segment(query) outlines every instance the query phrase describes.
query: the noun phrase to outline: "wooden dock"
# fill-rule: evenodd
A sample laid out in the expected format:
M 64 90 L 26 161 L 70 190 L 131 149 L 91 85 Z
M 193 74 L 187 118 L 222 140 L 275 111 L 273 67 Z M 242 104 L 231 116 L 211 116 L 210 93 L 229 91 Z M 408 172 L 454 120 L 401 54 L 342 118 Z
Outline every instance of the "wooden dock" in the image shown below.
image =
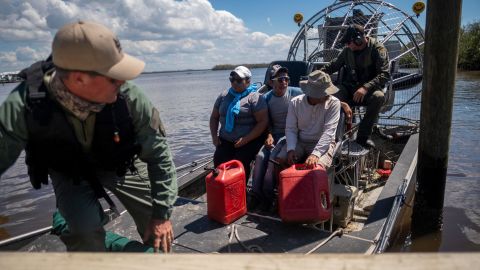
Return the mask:
M 135 269 L 189 269 L 196 270 L 200 268 L 213 270 L 217 269 L 221 270 L 246 269 L 351 269 L 359 270 L 414 269 L 449 269 L 480 269 L 480 253 L 393 253 L 377 255 L 343 254 L 326 254 L 304 255 L 282 254 L 235 254 L 221 255 L 217 254 L 197 255 L 170 254 L 166 255 L 156 254 L 110 253 L 33 253 L 9 252 L 0 254 L 0 269 L 14 270 L 18 269 L 53 270 L 73 270 L 100 269 L 104 270 Z

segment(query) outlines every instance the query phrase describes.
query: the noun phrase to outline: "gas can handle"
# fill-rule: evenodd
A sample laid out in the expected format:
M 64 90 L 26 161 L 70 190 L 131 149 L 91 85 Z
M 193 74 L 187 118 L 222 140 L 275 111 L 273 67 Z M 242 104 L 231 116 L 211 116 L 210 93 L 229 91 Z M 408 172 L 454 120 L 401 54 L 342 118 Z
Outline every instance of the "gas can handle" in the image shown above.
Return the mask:
M 304 164 L 296 164 L 292 165 L 295 170 L 306 170 L 306 165 Z
M 315 164 L 315 166 L 311 168 L 308 168 L 306 164 L 304 163 L 300 164 L 295 164 L 291 166 L 294 166 L 295 170 L 307 170 L 320 169 L 324 169 L 324 167 L 320 164 Z
M 206 171 L 210 171 L 214 174 L 213 175 L 217 176 L 219 174 L 219 170 L 217 168 L 213 167 L 204 167 L 205 172 Z
M 319 165 L 317 164 L 312 168 L 308 168 L 306 164 L 304 163 L 300 163 L 302 164 L 295 164 L 293 165 L 296 171 L 297 170 L 310 170 L 318 168 Z
M 223 170 L 228 170 L 232 168 L 238 168 L 242 167 L 242 163 L 240 161 L 236 160 L 230 160 L 230 161 L 223 163 L 219 165 L 219 168 Z

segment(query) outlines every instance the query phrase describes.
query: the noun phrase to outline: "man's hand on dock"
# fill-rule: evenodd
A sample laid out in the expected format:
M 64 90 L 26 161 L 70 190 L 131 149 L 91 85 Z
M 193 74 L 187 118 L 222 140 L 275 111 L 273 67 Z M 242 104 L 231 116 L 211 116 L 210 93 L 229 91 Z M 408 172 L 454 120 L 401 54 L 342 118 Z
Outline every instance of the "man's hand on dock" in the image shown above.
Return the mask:
M 169 220 L 157 219 L 151 219 L 149 224 L 146 229 L 144 233 L 143 240 L 144 243 L 148 243 L 149 239 L 153 237 L 153 242 L 154 252 L 158 252 L 161 246 L 164 253 L 170 252 L 174 237 L 172 226 L 171 222 Z

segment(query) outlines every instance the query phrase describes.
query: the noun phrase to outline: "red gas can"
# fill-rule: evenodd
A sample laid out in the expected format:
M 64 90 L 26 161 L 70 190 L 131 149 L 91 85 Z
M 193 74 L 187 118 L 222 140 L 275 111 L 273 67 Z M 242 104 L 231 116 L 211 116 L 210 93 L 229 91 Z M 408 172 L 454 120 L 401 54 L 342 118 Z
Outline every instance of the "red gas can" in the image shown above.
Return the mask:
M 309 223 L 326 221 L 330 218 L 331 214 L 329 195 L 328 175 L 323 167 L 319 165 L 312 169 L 306 169 L 305 164 L 296 164 L 280 172 L 279 185 L 279 214 L 282 220 L 288 222 L 296 222 Z
M 219 165 L 216 171 L 210 173 L 206 178 L 207 203 L 208 213 L 208 217 L 221 223 L 225 224 L 229 224 L 244 215 L 247 211 L 246 204 L 246 179 L 244 168 L 241 162 L 237 160 L 232 160 Z

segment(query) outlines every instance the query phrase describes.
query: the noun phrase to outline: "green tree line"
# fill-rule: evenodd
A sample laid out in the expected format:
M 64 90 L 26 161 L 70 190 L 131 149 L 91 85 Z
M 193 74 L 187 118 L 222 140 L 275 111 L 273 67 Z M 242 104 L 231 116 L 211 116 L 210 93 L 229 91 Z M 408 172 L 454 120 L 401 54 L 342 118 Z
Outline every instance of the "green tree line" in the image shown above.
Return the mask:
M 458 57 L 458 62 L 457 67 L 462 70 L 480 70 L 480 22 L 475 22 L 463 26 L 460 30 Z M 418 63 L 411 53 L 401 58 L 400 61 L 400 65 L 403 67 L 417 67 Z M 409 47 L 411 47 L 409 43 Z
M 268 67 L 269 65 L 269 63 L 261 63 L 259 64 L 242 64 L 238 65 L 226 64 L 215 65 L 212 69 L 213 70 L 232 70 L 236 67 L 241 65 L 246 67 L 250 69 L 255 68 L 261 68 Z
M 478 21 L 473 23 L 466 25 L 461 28 L 460 35 L 459 45 L 458 68 L 464 70 L 480 70 L 480 21 Z

